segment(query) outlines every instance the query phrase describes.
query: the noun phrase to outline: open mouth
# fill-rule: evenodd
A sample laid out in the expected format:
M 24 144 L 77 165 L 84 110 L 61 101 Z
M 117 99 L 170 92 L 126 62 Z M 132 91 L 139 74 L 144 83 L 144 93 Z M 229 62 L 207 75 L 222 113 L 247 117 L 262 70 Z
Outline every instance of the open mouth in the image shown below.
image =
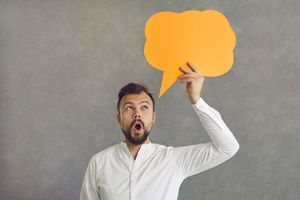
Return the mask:
M 140 130 L 141 129 L 141 125 L 140 124 L 136 124 L 135 127 L 135 129 Z
M 139 131 L 137 132 L 141 131 L 143 127 L 141 123 L 140 122 L 136 122 L 133 127 L 135 131 Z

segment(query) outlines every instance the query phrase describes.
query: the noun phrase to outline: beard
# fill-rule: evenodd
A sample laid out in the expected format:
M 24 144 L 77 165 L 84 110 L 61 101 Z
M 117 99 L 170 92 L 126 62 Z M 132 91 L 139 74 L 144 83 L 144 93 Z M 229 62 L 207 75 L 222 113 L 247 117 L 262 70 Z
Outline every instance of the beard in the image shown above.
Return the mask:
M 139 120 L 136 120 L 139 121 L 142 125 L 142 127 L 144 131 L 141 136 L 133 136 L 135 135 L 131 132 L 133 125 L 133 124 L 137 121 L 133 121 L 130 126 L 126 129 L 121 128 L 124 135 L 130 143 L 131 143 L 135 145 L 140 145 L 144 143 L 147 139 L 152 129 L 152 126 L 149 131 L 146 129 L 143 122 Z

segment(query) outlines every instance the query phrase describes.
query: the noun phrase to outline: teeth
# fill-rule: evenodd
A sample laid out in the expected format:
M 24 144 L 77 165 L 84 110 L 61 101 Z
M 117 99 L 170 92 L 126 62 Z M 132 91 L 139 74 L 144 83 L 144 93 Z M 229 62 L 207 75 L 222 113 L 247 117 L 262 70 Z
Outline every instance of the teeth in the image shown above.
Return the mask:
M 136 125 L 141 125 L 141 123 L 140 122 L 136 122 L 135 126 Z

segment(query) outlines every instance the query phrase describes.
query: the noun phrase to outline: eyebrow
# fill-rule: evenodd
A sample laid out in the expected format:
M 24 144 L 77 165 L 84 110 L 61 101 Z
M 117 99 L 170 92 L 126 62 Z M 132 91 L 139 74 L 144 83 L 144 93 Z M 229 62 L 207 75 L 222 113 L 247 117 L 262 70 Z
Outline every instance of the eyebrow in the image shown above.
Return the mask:
M 151 104 L 147 101 L 143 101 L 138 104 L 147 103 L 150 105 Z M 134 104 L 131 102 L 126 102 L 122 105 L 125 106 L 127 104 Z

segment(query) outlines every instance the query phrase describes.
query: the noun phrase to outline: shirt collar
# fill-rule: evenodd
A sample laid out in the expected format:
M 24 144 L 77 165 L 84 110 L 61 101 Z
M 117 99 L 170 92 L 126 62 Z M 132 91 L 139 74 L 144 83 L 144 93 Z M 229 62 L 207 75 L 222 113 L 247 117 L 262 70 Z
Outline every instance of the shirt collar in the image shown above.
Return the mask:
M 149 140 L 149 143 L 146 143 L 142 144 L 140 150 L 145 149 L 150 149 L 152 145 L 152 144 Z M 125 149 L 129 150 L 127 145 L 125 141 L 123 139 L 120 144 L 123 149 Z

